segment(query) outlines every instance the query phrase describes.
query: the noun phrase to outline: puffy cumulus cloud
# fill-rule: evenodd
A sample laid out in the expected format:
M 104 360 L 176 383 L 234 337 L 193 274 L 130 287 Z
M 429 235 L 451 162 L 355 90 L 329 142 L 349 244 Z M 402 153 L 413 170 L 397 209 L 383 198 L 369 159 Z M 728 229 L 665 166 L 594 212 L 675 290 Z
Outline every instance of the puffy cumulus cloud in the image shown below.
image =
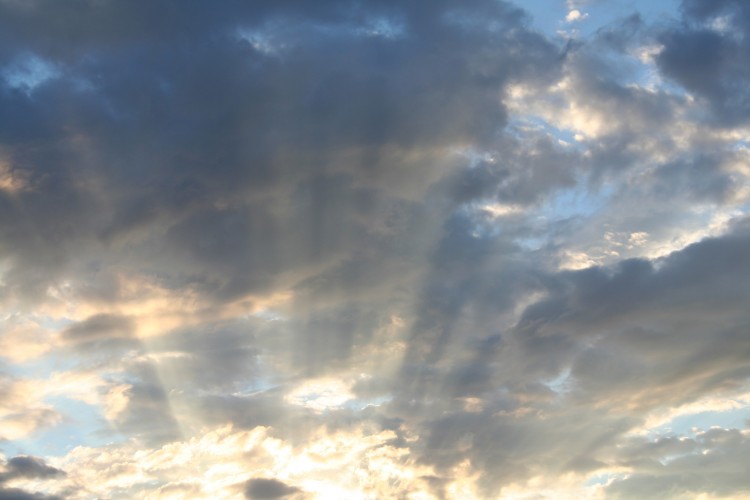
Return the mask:
M 0 426 L 0 448 L 10 457 L 1 466 L 0 498 L 561 498 L 743 496 L 749 486 L 740 472 L 747 431 L 739 422 L 748 410 L 748 324 L 750 156 L 747 140 L 747 8 L 743 2 L 685 0 L 672 19 L 653 20 L 637 13 L 602 25 L 603 2 L 566 1 L 568 21 L 593 27 L 570 38 L 536 30 L 533 16 L 508 1 L 269 1 L 221 3 L 0 1 Z

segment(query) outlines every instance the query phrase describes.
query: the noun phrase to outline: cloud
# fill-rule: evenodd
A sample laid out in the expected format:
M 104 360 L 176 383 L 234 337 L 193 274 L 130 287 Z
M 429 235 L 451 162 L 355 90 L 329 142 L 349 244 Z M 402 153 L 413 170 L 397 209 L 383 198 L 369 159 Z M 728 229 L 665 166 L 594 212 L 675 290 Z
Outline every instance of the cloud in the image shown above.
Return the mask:
M 170 494 L 241 496 L 249 498 L 295 498 L 337 495 L 358 496 L 390 496 L 405 492 L 417 493 L 426 487 L 422 477 L 428 475 L 430 469 L 409 461 L 409 452 L 394 441 L 394 431 L 380 430 L 368 424 L 358 424 L 345 430 L 328 430 L 323 426 L 315 426 L 308 438 L 297 444 L 274 436 L 273 430 L 265 426 L 246 430 L 224 426 L 205 429 L 200 437 L 176 441 L 159 447 L 143 449 L 134 443 L 111 444 L 103 448 L 78 447 L 57 461 L 69 474 L 49 492 L 69 490 L 76 485 L 86 484 L 87 494 L 111 491 L 124 496 L 141 496 L 152 498 Z
M 642 460 L 646 465 L 638 473 L 618 478 L 607 486 L 607 493 L 614 498 L 629 498 L 640 495 L 668 495 L 673 496 L 703 494 L 721 496 L 743 495 L 748 489 L 747 480 L 734 465 L 742 461 L 747 452 L 747 431 L 721 429 L 717 428 L 699 432 L 692 438 L 663 438 L 653 443 L 632 443 L 624 453 L 630 460 Z
M 7 500 L 55 500 L 61 498 L 56 496 L 49 496 L 41 494 L 35 493 L 30 493 L 20 489 L 14 488 L 4 488 L 0 490 L 0 499 Z
M 574 9 L 569 11 L 565 18 L 566 22 L 570 23 L 582 21 L 588 17 L 588 13 L 582 13 L 579 9 Z
M 86 319 L 65 329 L 62 334 L 63 339 L 72 342 L 89 342 L 106 339 L 128 338 L 132 336 L 132 323 L 128 318 L 111 315 L 101 314 Z
M 274 479 L 259 478 L 247 480 L 245 491 L 246 498 L 253 499 L 269 499 L 286 497 L 300 490 L 287 485 L 283 482 Z
M 62 470 L 47 465 L 41 458 L 30 456 L 17 456 L 7 460 L 4 465 L 4 471 L 0 473 L 0 498 L 11 500 L 15 499 L 20 500 L 54 500 L 63 498 L 55 495 L 51 496 L 40 493 L 33 493 L 20 488 L 6 487 L 5 484 L 11 482 L 21 479 L 34 480 L 43 480 L 47 479 L 58 478 L 65 475 Z
M 76 4 L 42 1 L 0 3 L 0 351 L 0 435 L 6 449 L 29 453 L 4 461 L 1 495 L 33 498 L 372 497 L 470 498 L 742 495 L 747 488 L 738 472 L 747 431 L 740 423 L 748 395 L 747 328 L 750 178 L 744 60 L 748 11 L 742 2 L 685 0 L 668 18 L 635 13 L 621 19 L 606 3 L 566 2 L 568 23 L 586 21 L 593 29 L 570 40 L 538 29 L 531 14 L 507 1 L 229 2 L 221 6 L 87 2 Z
M 662 31 L 658 37 L 664 48 L 657 57 L 657 64 L 663 73 L 706 101 L 712 113 L 712 120 L 723 126 L 746 123 L 748 113 L 746 87 L 743 83 L 748 79 L 747 67 L 740 61 L 745 50 L 750 17 L 747 5 L 742 2 L 709 2 L 697 0 L 687 0 L 683 3 L 684 25 Z
M 0 439 L 7 440 L 21 439 L 40 429 L 48 428 L 60 422 L 62 416 L 53 407 L 40 399 L 38 389 L 32 381 L 3 374 L 0 377 L 0 393 L 3 397 L 0 406 L 0 422 L 2 422 L 2 431 L 0 435 Z
M 48 329 L 44 328 L 36 322 L 27 318 L 17 316 L 4 319 L 5 329 L 4 335 L 0 339 L 0 347 L 3 357 L 12 362 L 22 362 L 39 357 L 49 350 L 54 340 L 54 333 Z
M 38 457 L 26 456 L 17 456 L 8 460 L 5 466 L 6 471 L 1 476 L 2 481 L 6 482 L 15 478 L 43 478 L 55 476 L 63 474 L 61 470 L 55 468 L 48 465 Z

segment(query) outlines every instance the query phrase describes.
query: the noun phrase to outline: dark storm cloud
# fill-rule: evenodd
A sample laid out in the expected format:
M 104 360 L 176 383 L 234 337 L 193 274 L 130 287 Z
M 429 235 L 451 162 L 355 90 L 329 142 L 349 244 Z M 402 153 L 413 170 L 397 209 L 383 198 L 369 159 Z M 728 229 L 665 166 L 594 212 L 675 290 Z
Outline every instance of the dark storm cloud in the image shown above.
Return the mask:
M 748 52 L 748 32 L 750 28 L 750 9 L 745 1 L 729 1 L 685 0 L 682 5 L 683 23 L 672 28 L 665 29 L 658 37 L 664 48 L 657 57 L 658 68 L 668 77 L 682 85 L 689 91 L 706 100 L 712 112 L 712 120 L 724 126 L 746 123 L 750 117 L 750 96 L 747 90 L 750 79 Z M 726 24 L 723 28 L 714 22 L 721 17 Z
M 458 7 L 441 2 L 385 3 L 364 7 L 345 2 L 229 4 L 218 10 L 199 4 L 144 4 L 135 10 L 111 3 L 3 5 L 3 21 L 19 58 L 29 52 L 60 66 L 59 74 L 26 93 L 5 87 L 3 96 L 28 125 L 8 127 L 9 135 L 25 130 L 23 137 L 4 136 L 13 167 L 29 170 L 32 179 L 40 179 L 34 190 L 17 196 L 14 202 L 21 217 L 9 217 L 2 228 L 11 234 L 33 226 L 47 241 L 9 237 L 15 244 L 4 252 L 16 259 L 7 279 L 6 294 L 41 297 L 48 286 L 87 262 L 119 262 L 160 274 L 172 288 L 195 284 L 221 299 L 274 287 L 277 272 L 305 264 L 313 256 L 283 255 L 288 248 L 340 247 L 351 223 L 344 214 L 359 210 L 357 199 L 330 195 L 316 177 L 327 170 L 350 172 L 356 180 L 398 189 L 440 177 L 434 167 L 447 148 L 491 143 L 507 121 L 499 97 L 506 82 L 525 79 L 551 80 L 560 62 L 559 50 L 539 35 L 525 29 L 522 12 L 501 2 L 476 2 Z M 344 224 L 328 235 L 324 227 L 299 219 L 313 234 L 294 233 L 296 212 L 328 222 L 326 206 L 342 216 Z M 379 16 L 403 24 L 403 33 L 392 36 L 367 35 L 368 21 Z M 253 35 L 269 42 L 269 54 L 251 44 Z M 301 203 L 290 210 L 283 205 L 296 191 Z M 304 206 L 305 191 L 311 193 L 312 207 Z M 365 195 L 377 202 L 382 191 Z M 67 196 L 59 208 L 53 202 L 62 195 Z M 422 160 L 390 160 L 421 155 Z M 24 271 L 37 268 L 38 278 Z
M 282 498 L 298 492 L 298 488 L 290 486 L 281 481 L 275 479 L 261 478 L 258 478 L 247 481 L 245 489 L 245 497 L 249 499 L 269 499 Z

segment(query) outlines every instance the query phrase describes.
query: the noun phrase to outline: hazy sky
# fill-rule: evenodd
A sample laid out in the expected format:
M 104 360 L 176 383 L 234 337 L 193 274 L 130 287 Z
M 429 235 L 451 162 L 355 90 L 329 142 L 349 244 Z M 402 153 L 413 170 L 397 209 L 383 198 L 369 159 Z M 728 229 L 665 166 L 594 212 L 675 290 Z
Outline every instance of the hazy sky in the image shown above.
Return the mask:
M 0 0 L 0 499 L 424 499 L 749 498 L 750 487 L 750 2 L 743 0 L 518 0 L 286 0 L 224 1 Z

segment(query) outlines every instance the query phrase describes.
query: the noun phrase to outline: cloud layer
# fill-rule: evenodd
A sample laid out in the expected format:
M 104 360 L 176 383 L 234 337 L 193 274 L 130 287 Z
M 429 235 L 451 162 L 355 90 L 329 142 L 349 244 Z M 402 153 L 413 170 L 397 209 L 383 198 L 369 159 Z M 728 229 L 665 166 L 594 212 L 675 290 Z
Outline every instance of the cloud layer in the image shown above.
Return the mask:
M 741 1 L 685 0 L 659 19 L 633 11 L 608 20 L 572 1 L 557 24 L 598 25 L 594 31 L 546 33 L 536 29 L 535 13 L 498 0 L 431 1 L 140 2 L 0 1 L 0 302 L 4 323 L 0 339 L 0 498 L 678 498 L 747 496 L 750 484 L 740 465 L 747 462 L 750 412 L 750 151 L 748 143 L 750 6 Z

